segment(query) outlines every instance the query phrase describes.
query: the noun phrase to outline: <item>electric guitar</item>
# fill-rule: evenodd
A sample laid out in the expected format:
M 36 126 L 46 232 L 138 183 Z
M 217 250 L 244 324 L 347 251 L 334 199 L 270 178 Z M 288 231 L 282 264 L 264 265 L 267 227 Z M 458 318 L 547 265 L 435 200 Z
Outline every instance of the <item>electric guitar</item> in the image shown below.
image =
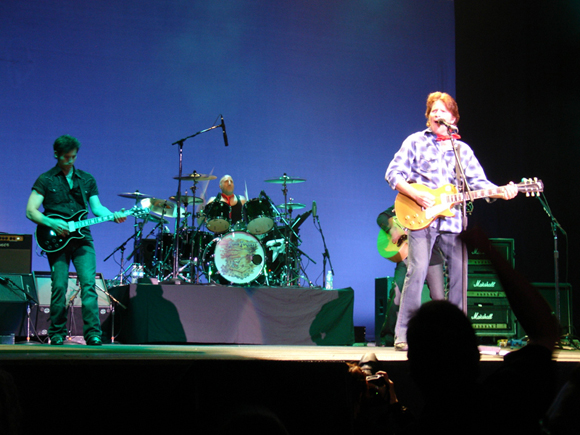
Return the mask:
M 50 218 L 61 219 L 67 221 L 69 234 L 67 236 L 59 235 L 50 227 L 43 225 L 38 225 L 35 232 L 35 238 L 38 245 L 42 250 L 49 253 L 58 251 L 65 247 L 72 239 L 83 239 L 85 236 L 78 230 L 81 228 L 108 221 L 114 220 L 114 214 L 82 220 L 88 214 L 88 210 L 81 210 L 69 217 L 65 217 L 57 214 L 46 215 Z M 131 209 L 123 212 L 124 216 L 132 215 L 138 218 L 145 218 L 149 213 L 149 209 L 135 206 Z
M 397 263 L 406 259 L 408 255 L 408 243 L 406 234 L 402 235 L 397 242 L 393 242 L 390 233 L 386 232 L 381 227 L 377 239 L 377 250 L 381 256 L 393 262 Z M 402 230 L 406 229 L 402 226 L 401 226 L 396 217 L 392 217 L 392 225 L 397 227 Z
M 441 216 L 453 217 L 456 214 L 450 209 L 456 204 L 461 202 L 465 199 L 469 201 L 475 199 L 490 197 L 502 193 L 503 188 L 508 186 L 502 186 L 495 188 L 477 190 L 460 194 L 457 190 L 455 186 L 451 184 L 446 184 L 436 189 L 432 189 L 420 184 L 410 184 L 418 190 L 431 193 L 435 198 L 435 205 L 427 208 L 422 207 L 409 197 L 399 192 L 395 200 L 395 210 L 397 218 L 403 226 L 411 230 L 417 230 L 422 229 L 430 225 L 433 220 Z M 524 192 L 528 196 L 534 196 L 542 192 L 544 187 L 542 181 L 537 179 L 523 179 L 521 183 L 516 184 L 519 192 Z

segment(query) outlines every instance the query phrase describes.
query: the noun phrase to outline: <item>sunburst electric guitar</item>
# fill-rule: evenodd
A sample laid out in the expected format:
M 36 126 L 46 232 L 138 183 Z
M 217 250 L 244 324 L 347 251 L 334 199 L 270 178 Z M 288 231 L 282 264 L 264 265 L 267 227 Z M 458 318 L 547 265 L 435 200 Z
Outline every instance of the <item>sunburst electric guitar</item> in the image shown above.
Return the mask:
M 396 263 L 397 263 L 406 259 L 408 255 L 408 248 L 407 235 L 405 234 L 400 237 L 396 242 L 393 242 L 390 233 L 386 232 L 380 228 L 377 240 L 377 249 L 380 255 L 385 258 Z M 403 232 L 406 228 L 402 227 L 395 216 L 391 220 L 393 225 L 398 227 Z
M 469 201 L 482 198 L 490 197 L 501 193 L 506 186 L 501 186 L 496 188 L 477 190 L 462 194 L 457 192 L 456 186 L 449 184 L 444 185 L 439 188 L 434 190 L 420 184 L 410 184 L 418 190 L 431 193 L 435 198 L 435 205 L 427 208 L 422 207 L 409 197 L 399 192 L 395 200 L 395 209 L 396 215 L 401 225 L 411 230 L 417 230 L 422 229 L 430 225 L 433 220 L 441 216 L 451 217 L 456 214 L 451 209 L 455 204 L 460 203 L 465 199 Z M 534 196 L 542 192 L 544 187 L 542 181 L 537 179 L 523 179 L 522 182 L 517 184 L 518 191 L 526 193 L 526 196 Z
M 81 239 L 85 237 L 79 230 L 84 227 L 108 221 L 114 220 L 114 214 L 86 219 L 81 219 L 87 216 L 88 210 L 82 210 L 69 217 L 64 217 L 57 214 L 46 215 L 51 218 L 67 220 L 69 234 L 67 236 L 59 235 L 50 227 L 43 225 L 38 225 L 35 232 L 35 238 L 37 243 L 42 250 L 46 252 L 57 252 L 63 248 L 73 239 Z M 132 215 L 138 218 L 143 218 L 147 216 L 150 210 L 148 208 L 135 207 L 122 213 L 126 216 Z

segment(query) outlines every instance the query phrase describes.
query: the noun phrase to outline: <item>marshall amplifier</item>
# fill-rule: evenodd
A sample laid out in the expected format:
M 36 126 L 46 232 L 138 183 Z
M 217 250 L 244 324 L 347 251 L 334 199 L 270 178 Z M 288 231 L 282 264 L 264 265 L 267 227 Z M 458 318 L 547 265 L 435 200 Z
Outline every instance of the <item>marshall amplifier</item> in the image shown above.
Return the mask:
M 24 234 L 0 234 L 0 273 L 17 274 L 31 274 L 32 249 L 32 235 Z
M 505 298 L 501 284 L 497 276 L 492 274 L 468 274 L 467 291 L 467 297 L 478 297 Z
M 468 297 L 468 316 L 475 331 L 477 336 L 485 336 L 510 337 L 517 336 L 517 322 L 509 305 L 507 299 L 499 297 Z
M 482 253 L 476 249 L 472 251 L 468 251 L 468 273 L 472 274 L 485 273 L 494 273 L 494 269 L 491 264 L 490 260 Z M 514 239 L 496 238 L 492 238 L 490 241 L 493 247 L 515 268 L 515 260 Z

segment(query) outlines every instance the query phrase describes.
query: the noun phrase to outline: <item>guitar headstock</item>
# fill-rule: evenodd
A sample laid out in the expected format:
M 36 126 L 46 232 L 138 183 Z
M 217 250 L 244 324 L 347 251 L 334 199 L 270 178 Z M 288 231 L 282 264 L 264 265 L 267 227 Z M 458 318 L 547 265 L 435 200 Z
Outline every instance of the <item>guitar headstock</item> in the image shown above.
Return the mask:
M 524 192 L 527 197 L 532 196 L 539 196 L 539 192 L 543 192 L 544 186 L 542 181 L 535 177 L 536 178 L 522 178 L 522 182 L 517 184 L 519 192 Z

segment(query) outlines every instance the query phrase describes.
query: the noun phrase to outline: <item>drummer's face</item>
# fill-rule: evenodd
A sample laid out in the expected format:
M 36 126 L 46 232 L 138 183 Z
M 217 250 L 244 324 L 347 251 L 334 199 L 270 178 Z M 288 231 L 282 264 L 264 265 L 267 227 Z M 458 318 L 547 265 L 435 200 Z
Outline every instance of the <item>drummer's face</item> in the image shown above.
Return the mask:
M 227 177 L 222 180 L 220 187 L 223 193 L 229 194 L 233 193 L 234 189 L 234 183 L 232 178 L 231 177 Z

